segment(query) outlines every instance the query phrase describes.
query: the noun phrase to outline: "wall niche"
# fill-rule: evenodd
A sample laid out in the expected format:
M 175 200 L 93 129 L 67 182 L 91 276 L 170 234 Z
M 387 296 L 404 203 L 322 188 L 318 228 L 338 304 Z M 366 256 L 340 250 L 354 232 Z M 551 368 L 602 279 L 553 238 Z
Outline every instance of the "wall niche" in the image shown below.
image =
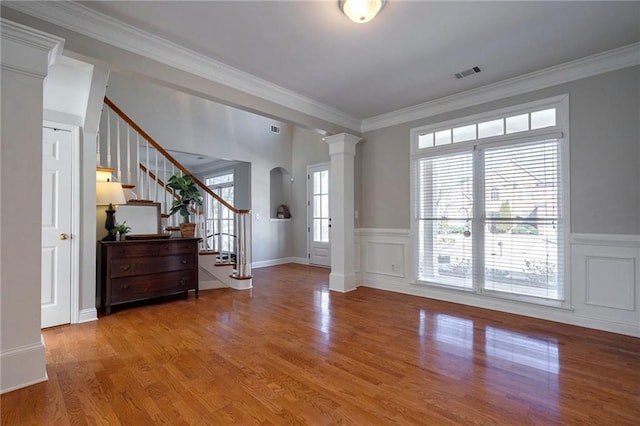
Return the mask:
M 287 216 L 286 210 L 283 215 L 282 209 L 278 209 L 283 205 L 289 208 L 291 204 L 291 196 L 292 190 L 291 173 L 283 167 L 276 167 L 270 170 L 270 218 L 273 220 L 291 220 L 292 212 Z

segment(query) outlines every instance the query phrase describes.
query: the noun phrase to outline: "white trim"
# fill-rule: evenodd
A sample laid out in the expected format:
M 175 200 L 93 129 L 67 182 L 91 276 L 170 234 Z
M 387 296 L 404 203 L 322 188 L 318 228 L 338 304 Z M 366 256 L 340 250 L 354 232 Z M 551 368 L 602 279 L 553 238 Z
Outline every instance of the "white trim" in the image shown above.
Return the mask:
M 358 236 L 365 236 L 388 237 L 410 237 L 410 230 L 406 229 L 402 229 L 364 228 L 357 228 L 354 233 Z
M 606 279 L 606 269 L 591 277 L 585 265 L 585 259 L 593 256 L 612 261 L 635 259 L 637 265 L 640 260 L 640 235 L 567 234 L 567 240 L 573 241 L 567 264 L 569 270 L 565 271 L 565 283 L 573 297 L 572 307 L 565 304 L 552 302 L 540 304 L 527 302 L 527 298 L 506 296 L 489 292 L 483 295 L 460 289 L 431 286 L 415 283 L 407 273 L 405 278 L 388 275 L 388 265 L 381 264 L 379 269 L 384 273 L 376 271 L 363 271 L 356 275 L 358 285 L 434 299 L 527 316 L 633 336 L 640 337 L 640 274 L 634 274 L 627 277 L 629 280 L 616 287 L 625 290 L 632 288 L 634 302 L 624 306 L 620 305 L 621 296 L 612 299 L 594 300 L 600 304 L 589 303 L 588 294 L 590 280 L 595 279 L 591 284 L 602 294 L 606 294 L 610 286 Z M 379 235 L 374 228 L 367 228 L 367 235 L 361 238 L 362 243 L 360 250 L 363 264 L 369 263 L 368 254 L 365 246 L 368 241 L 383 243 L 412 245 L 411 236 L 403 235 L 403 230 L 394 230 L 394 235 L 388 234 L 386 229 L 380 229 Z M 405 266 L 411 262 L 411 253 L 406 251 Z M 616 268 L 614 263 L 604 267 Z M 404 234 L 408 234 L 409 230 L 404 230 Z
M 308 265 L 308 260 L 304 258 L 292 257 L 288 257 L 286 258 L 272 259 L 268 260 L 253 262 L 252 265 L 252 269 L 256 269 L 266 267 L 279 265 L 293 263 L 297 264 Z
M 602 246 L 631 247 L 636 247 L 640 248 L 640 235 L 600 234 L 589 234 L 575 233 L 571 235 L 571 244 L 578 244 Z
M 86 308 L 88 309 L 84 309 L 80 310 L 77 316 L 77 321 L 74 323 L 83 323 L 87 322 L 96 321 L 98 320 L 97 313 L 97 309 L 95 308 Z
M 640 43 L 635 43 L 626 46 L 523 75 L 496 83 L 452 95 L 424 103 L 368 118 L 362 121 L 361 132 L 371 131 L 433 116 L 440 114 L 465 108 L 565 83 L 628 67 L 640 65 Z
M 0 362 L 2 373 L 2 380 L 0 392 L 2 394 L 49 380 L 46 372 L 45 347 L 43 336 L 41 334 L 39 342 L 17 347 L 4 351 L 0 352 Z M 42 367 L 42 371 L 34 371 L 33 366 L 38 366 L 38 370 Z
M 640 337 L 640 328 L 627 323 L 604 319 L 597 319 L 577 314 L 571 310 L 535 304 L 525 303 L 509 299 L 493 298 L 479 298 L 476 294 L 467 292 L 446 289 L 435 287 L 428 287 L 406 283 L 399 283 L 379 276 L 372 280 L 370 276 L 359 280 L 361 286 L 444 301 L 459 304 L 524 316 L 536 318 L 626 335 Z
M 361 123 L 359 119 L 334 108 L 245 72 L 156 36 L 74 2 L 49 2 L 37 3 L 27 2 L 6 3 L 8 7 L 55 24 L 100 41 L 184 71 L 295 110 L 359 132 Z
M 199 291 L 205 290 L 218 289 L 225 288 L 229 288 L 229 286 L 223 282 L 216 279 L 217 280 L 203 281 L 199 281 L 198 285 L 199 289 Z
M 80 184 L 81 180 L 80 175 L 80 130 L 79 126 L 56 122 L 47 120 L 43 120 L 43 126 L 51 127 L 64 130 L 71 132 L 72 145 L 71 174 L 71 236 L 70 240 L 71 248 L 71 262 L 70 269 L 71 273 L 70 292 L 70 323 L 73 324 L 81 322 L 82 312 L 80 308 L 80 270 L 81 266 L 80 259 L 80 246 L 81 242 L 80 233 L 81 210 L 80 205 L 81 193 Z

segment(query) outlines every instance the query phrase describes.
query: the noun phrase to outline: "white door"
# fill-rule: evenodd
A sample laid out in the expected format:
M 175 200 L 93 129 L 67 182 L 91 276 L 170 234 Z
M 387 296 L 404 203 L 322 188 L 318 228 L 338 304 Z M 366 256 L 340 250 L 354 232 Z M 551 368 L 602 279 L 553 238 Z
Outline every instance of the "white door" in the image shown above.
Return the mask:
M 329 185 L 330 165 L 327 163 L 308 167 L 308 207 L 309 217 L 308 221 L 309 259 L 309 264 L 331 267 L 330 237 L 331 219 L 329 213 Z
M 72 174 L 71 170 L 72 154 L 72 135 L 71 131 L 43 127 L 43 172 L 42 191 L 43 195 L 42 212 L 42 262 L 41 323 L 42 328 L 63 324 L 70 323 L 71 315 L 70 305 L 71 298 L 71 206 Z

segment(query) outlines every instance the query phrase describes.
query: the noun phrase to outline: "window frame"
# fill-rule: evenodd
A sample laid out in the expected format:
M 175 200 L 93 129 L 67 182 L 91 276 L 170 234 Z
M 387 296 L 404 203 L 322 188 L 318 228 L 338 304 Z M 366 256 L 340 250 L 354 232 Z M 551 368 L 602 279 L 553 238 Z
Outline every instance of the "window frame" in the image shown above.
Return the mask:
M 569 95 L 565 94 L 535 101 L 414 128 L 410 130 L 410 151 L 411 237 L 411 258 L 412 284 L 438 289 L 469 293 L 479 296 L 511 300 L 571 310 L 571 292 L 570 241 L 571 237 L 570 214 L 570 141 L 569 110 Z M 484 229 L 479 229 L 485 222 L 485 217 L 478 217 L 472 222 L 473 230 L 473 284 L 471 289 L 453 287 L 434 282 L 418 280 L 419 250 L 419 226 L 418 163 L 420 159 L 466 152 L 483 151 L 490 148 L 513 146 L 544 140 L 547 139 L 558 139 L 559 190 L 562 194 L 559 198 L 558 214 L 562 225 L 562 230 L 558 237 L 558 243 L 563 245 L 558 253 L 561 258 L 564 300 L 555 300 L 523 295 L 498 292 L 484 289 L 484 274 L 480 265 L 484 265 Z M 419 148 L 419 136 L 433 132 L 465 126 L 526 113 L 531 113 L 551 108 L 556 108 L 556 125 L 539 129 L 516 132 L 502 135 L 442 145 Z M 473 166 L 474 194 L 473 199 L 475 212 L 484 212 L 485 190 L 484 155 L 474 155 Z

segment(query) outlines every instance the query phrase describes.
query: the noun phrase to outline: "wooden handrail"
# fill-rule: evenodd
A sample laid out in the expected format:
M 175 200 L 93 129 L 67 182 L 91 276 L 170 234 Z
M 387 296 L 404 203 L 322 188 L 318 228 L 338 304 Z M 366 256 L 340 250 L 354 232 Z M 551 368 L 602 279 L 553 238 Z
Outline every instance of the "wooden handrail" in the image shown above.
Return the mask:
M 197 185 L 204 191 L 213 197 L 230 210 L 237 214 L 248 214 L 250 210 L 244 209 L 238 209 L 228 203 L 221 197 L 210 189 L 174 158 L 128 116 L 113 103 L 109 98 L 105 96 L 104 101 L 117 115 L 137 132 L 162 155 L 166 158 L 185 175 L 191 175 L 193 182 Z

